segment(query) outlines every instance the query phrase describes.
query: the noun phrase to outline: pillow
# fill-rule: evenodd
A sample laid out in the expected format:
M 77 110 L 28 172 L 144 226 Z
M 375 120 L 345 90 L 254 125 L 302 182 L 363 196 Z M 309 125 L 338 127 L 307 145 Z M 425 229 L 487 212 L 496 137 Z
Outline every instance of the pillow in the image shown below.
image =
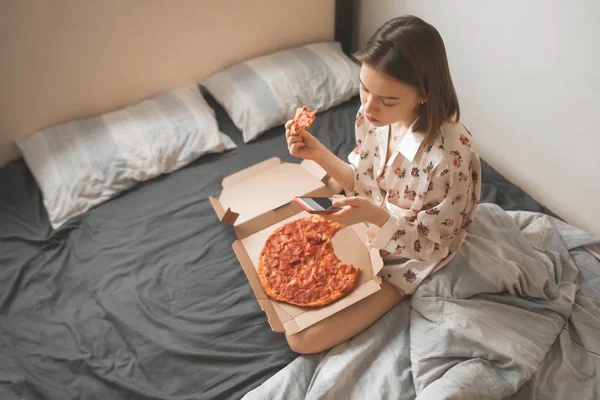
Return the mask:
M 72 217 L 82 214 L 92 207 L 100 204 L 138 183 L 178 169 L 205 154 L 225 151 L 237 147 L 230 138 L 219 131 L 213 109 L 209 107 L 196 85 L 169 91 L 117 111 L 89 118 L 75 120 L 39 131 L 28 137 L 17 140 L 17 144 L 42 193 L 44 203 L 52 226 L 56 229 Z
M 283 124 L 294 116 L 297 107 L 306 105 L 312 110 L 324 111 L 357 95 L 359 91 L 359 75 L 360 67 L 344 54 L 338 41 L 312 44 L 288 50 L 280 51 L 235 65 L 213 75 L 202 83 L 205 88 L 226 111 L 238 129 L 242 131 L 245 144 L 252 141 L 270 128 Z

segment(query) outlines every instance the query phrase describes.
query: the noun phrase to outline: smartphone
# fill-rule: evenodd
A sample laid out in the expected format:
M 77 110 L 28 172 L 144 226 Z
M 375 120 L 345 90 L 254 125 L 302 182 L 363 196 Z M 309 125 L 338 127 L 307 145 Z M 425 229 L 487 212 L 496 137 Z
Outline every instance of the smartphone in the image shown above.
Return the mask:
M 336 212 L 343 209 L 340 207 L 335 207 L 331 204 L 336 198 L 322 197 L 297 197 L 293 199 L 299 206 L 309 213 L 314 214 L 328 214 Z

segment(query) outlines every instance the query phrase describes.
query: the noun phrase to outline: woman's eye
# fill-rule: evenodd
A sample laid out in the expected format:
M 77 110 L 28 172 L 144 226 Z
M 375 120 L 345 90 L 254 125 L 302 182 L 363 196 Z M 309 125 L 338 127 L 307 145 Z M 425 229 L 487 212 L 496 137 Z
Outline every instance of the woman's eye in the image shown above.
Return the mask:
M 388 107 L 394 106 L 396 104 L 387 104 L 386 102 L 382 101 L 382 105 Z

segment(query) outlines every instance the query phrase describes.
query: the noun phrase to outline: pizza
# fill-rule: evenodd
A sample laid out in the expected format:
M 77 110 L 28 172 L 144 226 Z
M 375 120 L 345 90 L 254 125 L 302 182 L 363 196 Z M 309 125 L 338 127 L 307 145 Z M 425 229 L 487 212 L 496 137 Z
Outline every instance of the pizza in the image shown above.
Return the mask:
M 316 111 L 309 112 L 307 106 L 297 109 L 294 117 L 292 121 L 292 125 L 290 129 L 291 135 L 294 135 L 303 130 L 307 130 L 311 126 L 315 119 Z
M 342 263 L 335 254 L 331 239 L 342 227 L 336 222 L 326 220 L 318 216 L 303 217 L 287 223 L 277 229 L 268 237 L 260 254 L 258 269 L 260 281 L 267 295 L 275 301 L 283 302 L 303 307 L 320 307 L 335 301 L 349 293 L 354 286 L 359 272 L 358 268 L 352 265 Z

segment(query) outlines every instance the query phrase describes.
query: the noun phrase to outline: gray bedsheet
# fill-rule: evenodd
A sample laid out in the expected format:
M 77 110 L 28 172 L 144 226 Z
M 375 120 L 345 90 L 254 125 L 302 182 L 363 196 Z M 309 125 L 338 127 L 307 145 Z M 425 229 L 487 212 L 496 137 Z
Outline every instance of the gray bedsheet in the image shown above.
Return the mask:
M 0 399 L 239 399 L 295 359 L 297 355 L 290 351 L 283 336 L 272 332 L 230 247 L 235 237 L 231 229 L 219 223 L 207 199 L 209 195 L 218 196 L 222 177 L 275 155 L 286 161 L 298 161 L 287 154 L 281 127 L 272 130 L 251 144 L 243 145 L 240 133 L 218 105 L 209 97 L 210 104 L 215 108 L 221 127 L 240 146 L 236 150 L 203 158 L 183 169 L 142 184 L 71 221 L 54 233 L 50 228 L 37 185 L 21 159 L 0 168 Z M 319 115 L 311 131 L 336 153 L 343 157 L 353 149 L 352 127 L 359 100 L 355 99 Z M 548 211 L 483 163 L 483 199 L 509 209 Z
M 498 205 L 481 205 L 472 229 L 459 253 L 446 267 L 423 282 L 411 298 L 399 304 L 376 323 L 355 338 L 325 353 L 300 357 L 258 388 L 246 395 L 245 400 L 280 399 L 513 399 L 570 399 L 593 400 L 600 397 L 600 236 L 586 233 L 543 214 L 526 212 L 504 212 Z

